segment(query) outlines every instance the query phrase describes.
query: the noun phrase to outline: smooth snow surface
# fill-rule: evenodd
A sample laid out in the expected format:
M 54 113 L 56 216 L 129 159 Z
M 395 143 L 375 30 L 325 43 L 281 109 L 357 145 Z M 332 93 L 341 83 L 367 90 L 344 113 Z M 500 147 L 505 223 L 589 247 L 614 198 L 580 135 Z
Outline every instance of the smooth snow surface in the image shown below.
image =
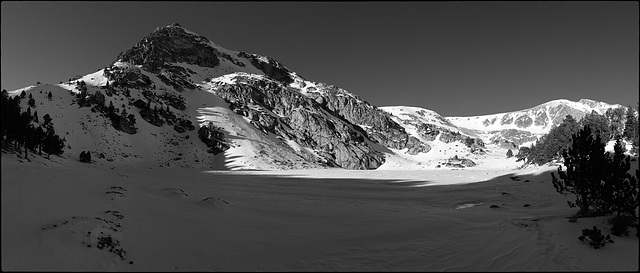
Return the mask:
M 2 154 L 2 269 L 8 271 L 312 271 L 638 271 L 638 238 L 634 236 L 613 237 L 615 242 L 597 250 L 578 240 L 581 230 L 595 225 L 608 234 L 607 218 L 581 218 L 573 224 L 566 219 L 577 211 L 565 205 L 569 198 L 556 193 L 550 181 L 549 167 L 527 169 L 520 171 L 481 169 L 467 170 L 348 171 L 332 169 L 284 172 L 212 171 L 205 169 L 167 168 L 146 169 L 137 166 L 88 164 L 54 156 L 49 160 L 33 155 L 30 162 L 10 154 Z

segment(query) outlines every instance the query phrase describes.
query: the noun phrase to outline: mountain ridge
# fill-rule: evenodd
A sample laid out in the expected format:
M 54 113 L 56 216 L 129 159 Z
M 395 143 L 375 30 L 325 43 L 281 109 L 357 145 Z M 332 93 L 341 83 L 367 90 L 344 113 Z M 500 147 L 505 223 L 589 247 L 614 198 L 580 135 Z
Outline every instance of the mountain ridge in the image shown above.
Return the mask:
M 480 130 L 463 126 L 430 110 L 417 108 L 410 111 L 433 117 L 429 120 L 412 119 L 408 121 L 387 108 L 373 106 L 360 97 L 334 85 L 307 80 L 271 57 L 227 49 L 176 24 L 157 28 L 129 49 L 124 51 L 109 65 L 95 72 L 57 84 L 36 85 L 8 92 L 13 96 L 25 90 L 34 95 L 40 104 L 33 107 L 52 113 L 60 128 L 56 129 L 66 136 L 68 151 L 64 153 L 73 157 L 83 151 L 88 150 L 109 162 L 125 162 L 155 166 L 205 167 L 223 169 L 272 169 L 339 167 L 349 169 L 376 169 L 386 165 L 410 162 L 418 167 L 426 157 L 438 161 L 434 150 L 452 149 L 460 153 L 483 155 L 489 138 Z M 51 105 L 44 104 L 48 92 L 56 94 Z M 459 148 L 456 142 L 467 145 Z

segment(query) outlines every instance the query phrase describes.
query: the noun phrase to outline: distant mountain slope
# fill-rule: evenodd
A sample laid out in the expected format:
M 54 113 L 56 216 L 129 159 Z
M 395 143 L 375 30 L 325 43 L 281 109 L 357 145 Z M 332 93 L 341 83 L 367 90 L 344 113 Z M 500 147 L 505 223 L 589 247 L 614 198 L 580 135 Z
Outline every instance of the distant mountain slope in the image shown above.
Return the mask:
M 567 115 L 571 115 L 577 120 L 594 111 L 600 114 L 605 114 L 606 109 L 624 107 L 617 104 L 610 104 L 587 99 L 582 99 L 577 102 L 564 99 L 555 100 L 524 110 L 487 115 L 463 117 L 444 117 L 433 111 L 417 107 L 395 106 L 379 107 L 393 115 L 395 121 L 404 126 L 406 131 L 424 141 L 429 142 L 436 139 L 438 130 L 447 132 L 456 132 L 469 137 L 482 139 L 485 143 L 498 145 L 499 147 L 515 149 L 519 146 L 536 140 L 555 126 L 559 125 Z
M 476 130 L 487 131 L 496 131 L 508 129 L 525 130 L 535 134 L 543 134 L 549 131 L 551 127 L 556 126 L 562 122 L 566 115 L 572 115 L 577 121 L 593 110 L 602 115 L 609 108 L 623 107 L 620 105 L 616 105 L 585 99 L 576 102 L 564 99 L 555 100 L 530 108 L 518 111 L 487 115 L 463 117 L 447 117 L 447 120 L 458 126 Z

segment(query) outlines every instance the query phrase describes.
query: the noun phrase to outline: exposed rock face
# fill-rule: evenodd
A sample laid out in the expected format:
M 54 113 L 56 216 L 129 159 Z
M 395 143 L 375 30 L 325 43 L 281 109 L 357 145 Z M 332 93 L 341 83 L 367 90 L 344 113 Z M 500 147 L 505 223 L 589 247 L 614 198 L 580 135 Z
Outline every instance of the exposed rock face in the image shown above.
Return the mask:
M 190 131 L 195 130 L 195 127 L 190 120 L 180 119 L 174 125 L 173 129 L 179 133 L 183 133 L 187 131 Z
M 466 167 L 471 167 L 476 166 L 475 162 L 471 161 L 473 160 L 467 159 L 462 159 L 461 163 L 459 163 Z
M 443 131 L 440 135 L 440 141 L 441 141 L 445 143 L 450 143 L 456 141 L 460 141 L 460 142 L 464 141 L 467 137 L 459 133 L 455 132 L 447 131 Z
M 432 141 L 436 139 L 436 138 L 440 132 L 440 131 L 437 126 L 432 124 L 420 123 L 416 128 L 418 129 L 418 133 L 428 141 Z
M 514 124 L 520 128 L 526 128 L 532 125 L 533 123 L 533 121 L 529 116 L 525 115 L 521 115 L 515 120 Z
M 130 49 L 120 54 L 117 59 L 136 65 L 141 65 L 144 70 L 156 73 L 164 67 L 165 63 L 185 63 L 197 65 L 203 67 L 216 67 L 220 62 L 218 56 L 221 55 L 217 50 L 210 46 L 210 42 L 207 38 L 188 32 L 177 24 L 158 28 L 148 36 Z
M 498 118 L 494 117 L 490 119 L 486 119 L 483 121 L 483 125 L 486 126 L 492 125 L 495 124 L 495 123 L 497 119 Z
M 546 126 L 548 117 L 546 113 L 547 112 L 541 111 L 536 114 L 536 115 L 534 124 L 537 126 Z
M 422 142 L 416 138 L 412 136 L 409 136 L 409 139 L 406 146 L 408 147 L 407 153 L 411 155 L 416 155 L 420 153 L 428 153 L 431 149 L 431 147 L 427 144 Z
M 113 65 L 106 68 L 104 72 L 104 76 L 113 81 L 113 87 L 120 87 L 142 89 L 146 89 L 151 87 L 153 83 L 150 78 L 143 74 L 141 72 L 139 68 L 128 66 L 115 66 Z
M 492 141 L 492 143 L 497 145 L 501 148 L 508 149 L 516 150 L 518 149 L 518 145 L 513 142 L 510 141 L 505 139 L 500 139 Z
M 320 102 L 328 111 L 352 124 L 356 124 L 365 129 L 366 135 L 373 140 L 386 146 L 395 149 L 401 149 L 408 148 L 414 152 L 427 150 L 427 145 L 416 139 L 410 141 L 410 138 L 403 127 L 391 119 L 388 113 L 371 105 L 358 97 L 332 85 L 322 84 L 318 84 L 319 92 L 310 93 L 310 95 L 316 102 Z
M 457 155 L 452 158 L 448 159 L 447 162 L 442 163 L 443 166 L 448 167 L 459 168 L 472 167 L 476 166 L 476 163 L 469 159 L 463 158 L 458 158 Z
M 266 76 L 270 78 L 281 82 L 287 84 L 294 82 L 290 74 L 291 72 L 281 64 L 272 58 L 266 57 L 261 58 L 255 54 L 250 54 L 243 52 L 236 54 L 240 57 L 248 59 L 254 66 L 264 72 Z M 267 60 L 266 63 L 263 59 L 263 58 Z
M 501 120 L 500 124 L 502 125 L 511 124 L 513 121 L 513 117 L 509 115 L 505 115 Z
M 512 145 L 516 145 L 516 147 L 524 143 L 536 140 L 537 139 L 536 135 L 535 135 L 530 132 L 522 130 L 512 129 L 506 129 L 501 131 L 493 132 L 489 132 L 495 135 L 491 138 L 491 142 L 501 145 L 501 147 L 511 147 Z
M 330 166 L 338 166 L 349 169 L 374 169 L 384 163 L 384 155 L 370 148 L 365 141 L 366 137 L 363 133 L 358 131 L 356 126 L 346 121 L 328 114 L 314 99 L 302 95 L 298 90 L 285 86 L 278 82 L 262 77 L 251 77 L 238 75 L 235 84 L 220 84 L 214 89 L 217 95 L 229 102 L 233 111 L 250 119 L 252 124 L 263 131 L 273 133 L 280 136 L 284 139 L 291 139 L 300 144 L 313 149 Z

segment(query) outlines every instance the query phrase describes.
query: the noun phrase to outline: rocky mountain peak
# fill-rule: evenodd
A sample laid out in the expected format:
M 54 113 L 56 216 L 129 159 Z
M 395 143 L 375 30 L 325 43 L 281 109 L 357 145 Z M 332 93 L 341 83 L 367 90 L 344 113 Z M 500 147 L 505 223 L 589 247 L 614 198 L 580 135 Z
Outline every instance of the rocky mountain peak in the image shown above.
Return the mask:
M 154 72 L 160 70 L 165 63 L 184 63 L 196 65 L 203 67 L 215 67 L 220 63 L 219 56 L 222 55 L 218 50 L 211 46 L 211 42 L 205 37 L 194 33 L 185 29 L 176 22 L 168 26 L 159 27 L 131 48 L 117 56 L 120 61 L 127 62 L 136 65 L 142 65 L 143 69 Z

